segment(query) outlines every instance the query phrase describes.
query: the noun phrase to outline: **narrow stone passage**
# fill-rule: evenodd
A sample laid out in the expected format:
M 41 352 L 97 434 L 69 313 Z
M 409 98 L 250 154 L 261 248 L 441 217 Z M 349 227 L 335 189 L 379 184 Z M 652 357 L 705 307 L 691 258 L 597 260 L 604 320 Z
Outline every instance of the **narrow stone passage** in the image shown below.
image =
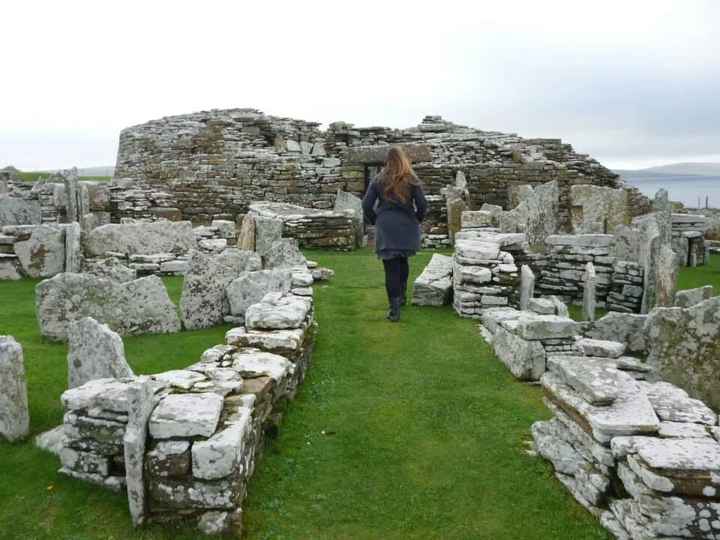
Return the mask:
M 474 321 L 459 318 L 450 308 L 407 307 L 399 324 L 392 324 L 384 319 L 386 307 L 380 264 L 369 250 L 350 254 L 308 253 L 309 257 L 337 271 L 333 282 L 315 287 L 317 314 L 320 330 L 312 367 L 298 398 L 291 404 L 277 438 L 269 445 L 252 481 L 244 512 L 247 538 L 376 538 L 609 539 L 599 524 L 566 493 L 544 462 L 525 453 L 532 421 L 550 417 L 542 403 L 540 389 L 516 382 L 479 336 Z M 431 257 L 425 252 L 410 261 L 414 279 Z

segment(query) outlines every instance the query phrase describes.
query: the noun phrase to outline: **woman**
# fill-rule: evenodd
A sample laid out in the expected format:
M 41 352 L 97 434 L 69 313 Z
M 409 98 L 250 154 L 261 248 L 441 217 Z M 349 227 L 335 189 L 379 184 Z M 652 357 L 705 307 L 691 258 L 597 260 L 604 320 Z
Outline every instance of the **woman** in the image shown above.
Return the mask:
M 400 318 L 400 306 L 404 305 L 409 272 L 408 257 L 414 255 L 420 248 L 421 233 L 419 224 L 424 218 L 427 207 L 427 203 L 419 180 L 413 170 L 409 159 L 401 147 L 393 147 L 389 150 L 384 167 L 370 185 L 363 201 L 363 209 L 366 221 L 375 226 L 376 253 L 383 262 L 385 273 L 385 282 L 390 308 L 386 318 L 396 323 Z

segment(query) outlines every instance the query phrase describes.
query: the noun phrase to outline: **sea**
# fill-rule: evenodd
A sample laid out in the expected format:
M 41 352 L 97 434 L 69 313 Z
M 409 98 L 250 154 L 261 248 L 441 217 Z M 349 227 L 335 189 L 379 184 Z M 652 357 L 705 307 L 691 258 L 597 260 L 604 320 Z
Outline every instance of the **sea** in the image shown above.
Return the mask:
M 665 174 L 653 176 L 645 174 L 641 177 L 634 177 L 627 174 L 623 174 L 626 183 L 636 187 L 645 195 L 652 198 L 659 189 L 663 188 L 668 191 L 670 200 L 681 202 L 688 208 L 705 208 L 707 196 L 709 208 L 720 208 L 720 176 L 678 175 Z

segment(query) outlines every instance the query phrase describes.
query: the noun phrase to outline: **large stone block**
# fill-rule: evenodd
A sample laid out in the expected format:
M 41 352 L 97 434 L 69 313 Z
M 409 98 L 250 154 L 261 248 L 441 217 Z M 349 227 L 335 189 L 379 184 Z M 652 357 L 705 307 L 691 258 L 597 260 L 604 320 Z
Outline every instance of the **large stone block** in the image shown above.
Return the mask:
M 271 269 L 276 268 L 290 268 L 300 266 L 306 266 L 307 262 L 299 248 L 296 240 L 288 238 L 284 238 L 274 242 L 263 256 L 266 267 Z
M 64 271 L 66 254 L 65 237 L 65 232 L 59 228 L 42 225 L 34 228 L 28 240 L 16 242 L 14 248 L 23 271 L 28 277 L 41 278 L 51 277 Z
M 656 308 L 649 314 L 645 327 L 645 332 L 648 342 L 648 364 L 654 367 L 660 377 L 686 390 L 691 396 L 701 399 L 716 409 L 720 407 L 720 387 L 717 383 L 717 375 L 720 371 L 720 297 L 714 297 L 688 308 Z
M 213 393 L 195 393 L 191 394 L 171 394 L 164 397 L 153 411 L 149 423 L 149 431 L 154 439 L 167 439 L 177 437 L 192 437 L 196 436 L 209 437 L 215 432 L 222 411 L 223 397 Z
M 41 222 L 41 207 L 39 201 L 29 200 L 25 200 L 20 198 L 4 196 L 0 198 L 0 226 L 9 225 L 39 225 Z
M 197 247 L 196 241 L 191 222 L 187 221 L 176 222 L 166 221 L 158 221 L 149 223 L 113 224 L 103 225 L 94 229 L 87 234 L 85 245 L 88 256 L 101 256 L 109 251 L 127 254 L 144 254 L 165 253 L 184 254 Z
M 523 312 L 517 320 L 517 331 L 518 335 L 527 340 L 539 340 L 569 338 L 576 336 L 579 332 L 579 327 L 577 323 L 571 319 L 554 315 L 540 315 L 527 312 Z
M 4 438 L 10 441 L 15 441 L 26 437 L 29 432 L 29 413 L 23 351 L 19 343 L 11 336 L 0 336 L 0 438 Z
M 449 303 L 452 292 L 452 284 L 453 262 L 452 257 L 439 254 L 434 254 L 426 267 L 414 283 L 412 297 L 412 303 L 416 305 L 428 305 L 441 306 Z
M 613 233 L 617 227 L 629 223 L 629 210 L 627 193 L 624 188 L 615 189 L 591 184 L 579 184 L 571 186 L 571 213 L 573 229 L 576 234 L 601 233 Z
M 292 274 L 289 270 L 275 269 L 277 270 L 262 270 L 244 273 L 230 283 L 227 287 L 226 292 L 230 305 L 230 314 L 238 316 L 244 316 L 246 311 L 251 305 L 261 301 L 267 293 L 278 292 L 285 294 L 290 291 Z
M 245 316 L 246 327 L 251 330 L 256 329 L 290 329 L 302 327 L 311 309 L 312 302 L 309 298 L 290 295 L 284 296 L 280 293 L 270 293 L 263 298 L 261 302 L 251 305 L 247 310 Z
M 515 377 L 521 380 L 539 380 L 545 371 L 546 363 L 545 350 L 540 342 L 525 340 L 499 325 L 494 335 L 492 343 L 495 353 Z
M 36 313 L 42 335 L 53 340 L 67 340 L 67 327 L 70 322 L 85 317 L 92 317 L 122 335 L 138 335 L 148 333 L 172 333 L 180 330 L 180 322 L 175 305 L 171 301 L 161 279 L 154 275 L 124 283 L 119 283 L 87 274 L 62 273 L 41 282 L 36 287 Z

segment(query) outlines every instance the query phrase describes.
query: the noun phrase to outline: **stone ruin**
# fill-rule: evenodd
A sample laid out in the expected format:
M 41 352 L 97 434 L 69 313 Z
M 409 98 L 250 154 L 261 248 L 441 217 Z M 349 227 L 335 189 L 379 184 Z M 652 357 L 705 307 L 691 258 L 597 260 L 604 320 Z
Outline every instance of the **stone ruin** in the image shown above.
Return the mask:
M 220 253 L 195 249 L 189 250 L 179 313 L 158 276 L 135 277 L 136 268 L 128 268 L 112 256 L 95 263 L 90 273 L 63 272 L 36 285 L 36 304 L 42 334 L 49 339 L 68 340 L 68 389 L 61 398 L 65 411 L 63 425 L 37 437 L 37 445 L 59 455 L 63 474 L 115 490 L 126 490 L 132 519 L 136 525 L 153 521 L 190 521 L 207 534 L 241 531 L 242 504 L 266 435 L 277 431 L 286 402 L 293 398 L 309 366 L 316 331 L 312 283 L 330 278 L 333 272 L 305 259 L 294 240 L 281 237 L 281 222 L 272 217 L 273 227 L 266 228 L 258 216 L 255 231 L 256 246 L 265 246 L 263 253 L 226 246 Z M 223 322 L 236 325 L 226 333 L 226 343 L 208 348 L 198 361 L 188 367 L 152 375 L 135 376 L 126 360 L 121 336 L 212 327 Z M 91 253 L 107 256 L 107 246 L 125 246 L 121 253 L 142 248 L 147 253 L 172 249 L 196 238 L 189 223 L 156 222 L 152 224 L 112 224 L 96 228 L 87 235 Z M 9 390 L 0 395 L 0 435 L 12 440 L 28 435 L 27 408 L 21 348 L 9 337 L 0 339 L 0 383 Z M 148 225 L 147 240 L 139 241 Z
M 462 213 L 462 229 L 456 233 L 454 257 L 436 255 L 415 282 L 412 303 L 420 305 L 452 304 L 459 315 L 481 320 L 480 332 L 515 379 L 541 385 L 553 419 L 532 424 L 533 452 L 552 462 L 557 479 L 618 539 L 681 538 L 709 539 L 720 538 L 720 428 L 715 410 L 720 409 L 717 379 L 720 366 L 720 299 L 710 286 L 675 293 L 676 268 L 684 260 L 693 265 L 686 252 L 678 253 L 678 243 L 692 238 L 676 227 L 694 218 L 678 218 L 671 213 L 666 192 L 657 194 L 652 212 L 628 222 L 599 218 L 597 213 L 576 213 L 579 234 L 558 235 L 543 217 L 543 206 L 536 204 L 530 191 L 519 197 L 529 203 L 517 206 L 522 212 L 491 207 Z M 571 320 L 566 302 L 582 303 L 584 322 Z M 512 214 L 513 229 L 502 228 L 507 214 Z M 599 304 L 612 311 L 596 319 Z

